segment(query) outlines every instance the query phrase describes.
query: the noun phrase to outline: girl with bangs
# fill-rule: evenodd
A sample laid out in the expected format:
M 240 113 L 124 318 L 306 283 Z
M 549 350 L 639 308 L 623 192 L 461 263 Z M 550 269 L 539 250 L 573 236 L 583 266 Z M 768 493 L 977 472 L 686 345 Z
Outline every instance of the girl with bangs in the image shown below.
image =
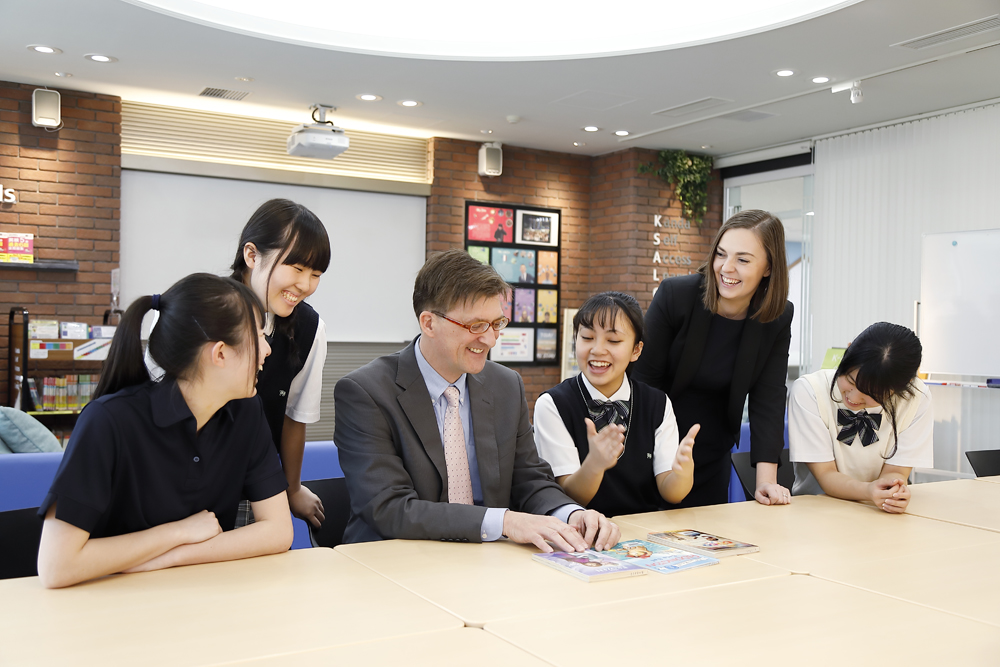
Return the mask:
M 114 573 L 153 570 L 182 565 L 230 560 L 286 551 L 292 542 L 292 528 L 285 491 L 287 483 L 271 441 L 261 404 L 254 397 L 257 372 L 270 350 L 262 332 L 263 309 L 251 290 L 239 282 L 209 274 L 194 274 L 182 279 L 161 295 L 142 296 L 128 308 L 117 329 L 92 402 L 82 412 L 49 492 L 38 511 L 44 519 L 37 569 L 45 587 L 57 588 Z M 165 374 L 160 382 L 152 382 L 144 362 L 140 333 L 143 316 L 152 309 L 160 316 L 149 338 L 148 353 Z M 254 527 L 232 531 L 240 498 L 249 498 L 258 520 Z
M 933 414 L 930 395 L 926 387 L 916 376 L 921 359 L 922 347 L 916 335 L 907 327 L 881 322 L 869 326 L 849 346 L 837 369 L 821 370 L 799 378 L 792 386 L 789 413 L 790 460 L 795 464 L 794 494 L 827 494 L 841 499 L 870 501 L 887 513 L 904 513 L 910 497 L 907 481 L 913 467 L 933 467 Z
M 319 421 L 323 369 L 327 351 L 326 326 L 315 310 L 303 301 L 316 291 L 321 276 L 329 266 L 331 252 L 328 234 L 321 221 L 306 207 L 284 199 L 273 199 L 260 206 L 243 229 L 232 269 L 232 278 L 250 287 L 264 305 L 266 313 L 264 328 L 272 351 L 259 377 L 258 393 L 288 481 L 288 501 L 293 515 L 319 528 L 325 516 L 321 500 L 300 482 L 306 424 Z M 244 525 L 254 520 L 244 503 L 237 525 Z
M 541 395 L 536 401 L 534 419 L 536 446 L 541 458 L 549 462 L 557 481 L 567 495 L 586 507 L 610 516 L 656 511 L 683 500 L 692 487 L 694 466 L 692 450 L 699 425 L 692 426 L 681 443 L 671 402 L 664 392 L 629 378 L 626 372 L 630 364 L 639 358 L 643 348 L 643 320 L 641 308 L 633 296 L 619 292 L 604 292 L 588 298 L 573 319 L 576 355 L 581 372 Z

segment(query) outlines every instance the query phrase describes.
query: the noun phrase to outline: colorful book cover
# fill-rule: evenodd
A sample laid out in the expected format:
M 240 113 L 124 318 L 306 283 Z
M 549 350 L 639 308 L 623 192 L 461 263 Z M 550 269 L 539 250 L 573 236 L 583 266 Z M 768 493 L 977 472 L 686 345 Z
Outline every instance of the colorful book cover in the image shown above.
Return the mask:
M 15 233 L 0 233 L 0 262 L 17 263 L 33 263 L 33 234 Z
M 592 550 L 581 552 L 568 552 L 536 553 L 531 557 L 536 561 L 557 569 L 572 576 L 587 582 L 599 581 L 609 579 L 645 575 L 647 570 L 629 562 L 623 561 Z
M 483 246 L 469 246 L 467 250 L 470 256 L 486 265 L 490 265 L 490 248 Z
M 653 542 L 703 555 L 719 558 L 726 556 L 757 552 L 759 548 L 758 546 L 690 529 L 676 531 L 649 533 L 646 538 Z
M 514 322 L 519 323 L 533 323 L 535 320 L 535 290 L 528 288 L 514 288 Z
M 536 251 L 519 249 L 507 247 L 492 248 L 491 264 L 505 281 L 509 283 L 522 283 L 531 284 L 535 283 L 536 265 Z
M 513 322 L 513 317 L 512 300 L 513 296 L 511 295 L 503 299 L 502 307 L 504 316 L 509 320 Z
M 642 540 L 628 540 L 617 544 L 605 552 L 611 557 L 628 562 L 632 562 L 644 568 L 666 574 L 699 567 L 718 564 L 718 559 L 696 554 L 676 548 L 664 546 Z
M 553 285 L 558 285 L 558 253 L 553 251 L 538 251 L 538 259 L 537 282 L 540 284 Z
M 536 332 L 536 361 L 554 361 L 557 357 L 557 329 L 538 329 Z
M 537 292 L 537 323 L 555 324 L 557 320 L 558 294 L 557 290 L 542 289 Z
M 514 224 L 514 213 L 512 209 L 484 206 L 469 206 L 468 211 L 468 240 L 473 241 L 482 241 L 500 243 L 509 243 L 513 242 Z

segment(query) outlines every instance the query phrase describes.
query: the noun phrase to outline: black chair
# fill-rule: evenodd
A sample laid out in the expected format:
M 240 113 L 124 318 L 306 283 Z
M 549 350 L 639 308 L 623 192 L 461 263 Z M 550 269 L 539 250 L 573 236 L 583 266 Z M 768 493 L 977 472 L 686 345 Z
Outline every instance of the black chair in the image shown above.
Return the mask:
M 980 450 L 978 451 L 967 451 L 966 456 L 977 477 L 995 476 L 1000 475 L 1000 450 Z
M 753 500 L 756 487 L 756 471 L 751 464 L 751 452 L 736 452 L 731 455 L 733 464 L 741 483 L 747 500 Z M 789 459 L 789 449 L 782 449 L 780 456 L 781 463 L 777 472 L 777 482 L 791 491 L 794 481 L 794 471 Z
M 37 515 L 38 507 L 0 512 L 0 579 L 37 576 L 37 559 L 42 526 L 42 522 Z
M 302 481 L 302 484 L 319 497 L 323 504 L 325 512 L 325 520 L 320 528 L 308 525 L 311 543 L 313 547 L 327 547 L 332 548 L 341 544 L 350 513 L 350 502 L 345 479 L 341 477 L 321 480 Z

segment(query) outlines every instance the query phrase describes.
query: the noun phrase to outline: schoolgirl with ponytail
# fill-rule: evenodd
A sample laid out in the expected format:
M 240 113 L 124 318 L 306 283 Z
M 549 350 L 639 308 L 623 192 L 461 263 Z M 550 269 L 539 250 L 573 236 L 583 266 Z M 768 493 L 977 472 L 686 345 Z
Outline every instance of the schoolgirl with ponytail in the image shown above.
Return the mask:
M 933 414 L 930 393 L 916 375 L 921 361 L 922 347 L 916 335 L 909 328 L 881 321 L 870 326 L 851 342 L 836 370 L 823 370 L 801 377 L 793 384 L 789 407 L 790 458 L 795 467 L 794 494 L 824 493 L 847 500 L 869 500 L 886 513 L 905 512 L 910 496 L 907 480 L 913 467 L 933 467 Z
M 184 277 L 163 294 L 140 297 L 128 308 L 117 330 L 93 400 L 82 412 L 49 492 L 39 510 L 44 522 L 37 567 L 43 584 L 53 589 L 114 573 L 152 570 L 181 565 L 237 559 L 286 551 L 293 535 L 285 491 L 287 486 L 259 400 L 254 400 L 257 372 L 270 350 L 262 331 L 263 309 L 251 290 L 237 281 L 203 273 Z M 161 382 L 152 382 L 144 361 L 139 332 L 144 314 L 158 309 L 159 319 L 149 338 L 148 353 L 165 374 Z M 253 526 L 231 531 L 240 498 L 249 498 L 258 521 Z

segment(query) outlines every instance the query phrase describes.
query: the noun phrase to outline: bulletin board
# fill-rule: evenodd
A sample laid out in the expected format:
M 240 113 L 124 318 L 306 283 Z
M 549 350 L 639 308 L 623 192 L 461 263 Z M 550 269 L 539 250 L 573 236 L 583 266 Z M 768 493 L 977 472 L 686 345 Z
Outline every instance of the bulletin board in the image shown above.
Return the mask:
M 467 200 L 465 212 L 465 246 L 470 255 L 485 264 L 492 266 L 512 286 L 511 297 L 504 305 L 504 313 L 510 320 L 508 327 L 501 332 L 497 344 L 490 353 L 491 360 L 509 365 L 559 366 L 560 362 L 559 349 L 559 330 L 561 267 L 560 236 L 561 210 Z

